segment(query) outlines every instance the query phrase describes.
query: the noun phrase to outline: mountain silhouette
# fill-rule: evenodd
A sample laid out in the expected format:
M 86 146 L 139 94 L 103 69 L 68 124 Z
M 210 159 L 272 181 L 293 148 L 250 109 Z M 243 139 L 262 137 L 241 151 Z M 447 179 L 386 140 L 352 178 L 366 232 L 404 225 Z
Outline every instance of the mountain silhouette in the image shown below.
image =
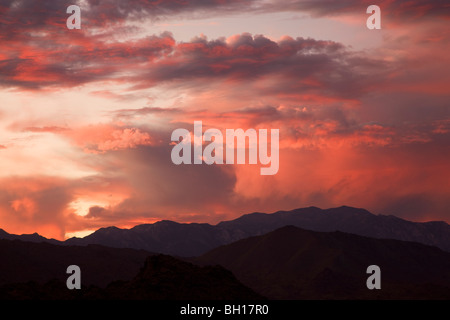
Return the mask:
M 429 222 L 421 223 L 404 220 L 394 216 L 374 215 L 366 210 L 343 206 L 325 210 L 314 207 L 303 208 L 290 211 L 280 211 L 272 214 L 258 213 L 248 214 L 234 220 L 222 222 L 216 225 L 192 223 L 188 224 L 177 223 L 172 221 L 162 221 L 151 224 L 138 225 L 130 229 L 120 229 L 115 227 L 103 228 L 84 238 L 73 238 L 66 240 L 66 244 L 86 245 L 92 243 L 115 247 L 127 247 L 183 257 L 198 256 L 216 247 L 249 237 L 264 234 L 284 226 L 292 225 L 305 229 L 316 231 L 340 231 L 369 237 L 412 241 L 435 246 L 450 252 L 450 226 L 444 222 Z
M 417 242 L 435 246 L 450 252 L 450 225 L 442 221 L 423 222 L 423 223 L 409 221 L 390 215 L 375 215 L 364 209 L 343 206 L 338 208 L 324 209 L 312 207 L 297 209 L 289 211 L 279 211 L 272 214 L 256 213 L 248 214 L 234 220 L 219 223 L 218 226 L 226 229 L 230 229 L 243 234 L 261 235 L 279 228 L 290 225 L 309 230 L 327 232 L 338 231 L 355 234 L 363 236 L 384 239 L 392 239 Z
M 2 229 L 0 229 L 0 239 L 13 240 L 19 240 L 33 242 L 46 242 L 56 244 L 62 244 L 62 242 L 55 239 L 49 239 L 42 236 L 37 233 L 29 234 L 24 234 L 20 235 L 10 234 L 5 231 Z
M 212 225 L 195 223 L 185 224 L 165 220 L 150 224 L 144 224 L 136 226 L 130 229 L 120 229 L 115 227 L 101 228 L 92 234 L 82 238 L 72 238 L 65 241 L 65 244 L 74 245 L 83 245 L 92 243 L 105 245 L 113 247 L 126 247 L 144 249 L 149 251 L 178 256 L 196 256 L 222 244 L 230 243 L 241 238 L 232 236 L 233 232 Z
M 264 235 L 247 238 L 215 249 L 198 258 L 192 259 L 198 264 L 218 264 L 230 270 L 241 282 L 270 299 L 294 300 L 299 299 L 450 299 L 450 254 L 438 248 L 417 243 L 394 240 L 369 238 L 341 232 L 318 232 L 306 230 L 291 226 L 287 226 Z M 369 265 L 378 265 L 381 270 L 381 290 L 369 290 L 366 285 L 366 281 L 369 276 L 366 272 Z
M 130 229 L 122 229 L 115 227 L 102 228 L 83 238 L 71 238 L 63 242 L 52 239 L 48 240 L 36 234 L 30 235 L 11 235 L 0 229 L 0 239 L 18 239 L 36 242 L 47 242 L 64 245 L 80 245 L 97 244 L 111 247 L 140 249 L 152 252 L 184 257 L 197 256 L 219 246 L 231 243 L 248 237 L 265 234 L 282 227 L 291 225 L 304 229 L 323 232 L 338 231 L 364 236 L 382 239 L 394 239 L 406 241 L 412 241 L 438 247 L 450 253 L 450 227 L 447 223 L 440 221 L 425 222 L 421 223 L 408 221 L 391 215 L 375 215 L 366 210 L 344 206 L 339 208 L 323 209 L 315 207 L 302 208 L 289 211 L 280 211 L 270 214 L 256 212 L 242 216 L 234 220 L 221 222 L 216 225 L 193 223 L 181 223 L 165 220 L 150 224 L 138 225 Z

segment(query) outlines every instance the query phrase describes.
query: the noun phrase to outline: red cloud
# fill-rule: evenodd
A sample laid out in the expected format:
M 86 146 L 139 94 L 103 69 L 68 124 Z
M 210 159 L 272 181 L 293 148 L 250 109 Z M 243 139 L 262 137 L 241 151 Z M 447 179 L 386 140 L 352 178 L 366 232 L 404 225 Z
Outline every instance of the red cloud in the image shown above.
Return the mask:
M 248 10 L 271 11 L 289 10 L 307 12 L 319 16 L 342 15 L 357 12 L 364 18 L 367 1 L 207 1 L 160 1 L 152 3 L 135 0 L 121 1 L 90 1 L 85 22 L 99 28 L 94 35 L 87 29 L 68 34 L 65 29 L 65 1 L 16 1 L 5 0 L 0 5 L 0 40 L 4 49 L 0 54 L 0 86 L 28 90 L 47 90 L 73 87 L 96 83 L 103 94 L 101 82 L 125 85 L 133 89 L 168 88 L 190 96 L 169 109 L 150 105 L 143 108 L 136 106 L 111 112 L 112 120 L 122 119 L 127 125 L 101 124 L 63 128 L 50 121 L 44 127 L 34 123 L 9 125 L 8 129 L 33 133 L 47 132 L 60 135 L 89 154 L 79 158 L 97 171 L 97 176 L 75 181 L 51 177 L 11 177 L 0 180 L 0 226 L 17 233 L 37 231 L 47 236 L 62 237 L 64 232 L 113 225 L 122 226 L 159 219 L 190 220 L 213 222 L 257 210 L 266 212 L 310 205 L 328 207 L 346 204 L 365 208 L 380 213 L 391 213 L 417 220 L 436 219 L 448 220 L 448 146 L 450 130 L 448 124 L 448 41 L 440 19 L 433 23 L 427 18 L 449 18 L 445 1 L 381 1 L 382 14 L 389 22 L 389 33 L 383 47 L 371 52 L 355 52 L 336 42 L 286 37 L 278 41 L 245 33 L 229 37 L 209 40 L 202 36 L 180 44 L 168 33 L 132 40 L 114 40 L 113 32 L 130 32 L 122 25 L 127 19 L 162 18 L 161 14 L 195 13 L 221 14 L 218 8 L 236 12 Z M 169 129 L 191 125 L 196 120 L 202 120 L 206 128 L 279 128 L 281 140 L 280 171 L 275 177 L 261 177 L 249 166 L 192 166 L 188 168 L 175 167 L 170 163 Z M 135 117 L 159 116 L 164 130 L 134 124 Z M 79 217 L 69 205 L 82 196 L 88 205 L 94 199 L 86 217 Z M 409 23 L 407 28 L 397 28 L 399 23 Z M 121 27 L 112 31 L 106 23 Z M 411 20 L 419 23 L 415 28 L 410 25 Z

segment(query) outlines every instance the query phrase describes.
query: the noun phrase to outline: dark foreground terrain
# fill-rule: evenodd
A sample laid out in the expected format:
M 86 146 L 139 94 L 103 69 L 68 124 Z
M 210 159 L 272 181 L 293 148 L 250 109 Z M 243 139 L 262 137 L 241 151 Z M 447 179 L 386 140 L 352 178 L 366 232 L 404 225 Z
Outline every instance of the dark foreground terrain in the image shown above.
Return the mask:
M 113 281 L 105 287 L 89 286 L 84 286 L 80 289 L 69 290 L 64 282 L 58 279 L 54 279 L 41 284 L 35 281 L 31 281 L 24 283 L 16 283 L 6 284 L 0 287 L 0 300 L 71 300 L 75 299 L 92 300 L 225 300 L 260 300 L 264 298 L 236 280 L 231 272 L 219 266 L 212 266 L 200 267 L 187 262 L 181 261 L 170 256 L 160 255 L 155 255 L 147 258 L 143 266 L 136 276 L 129 280 L 123 280 Z
M 413 242 L 365 237 L 341 232 L 316 232 L 289 226 L 258 236 L 246 238 L 227 245 L 217 247 L 203 255 L 193 258 L 179 258 L 132 249 L 107 247 L 98 245 L 78 246 L 63 246 L 44 242 L 40 243 L 15 240 L 0 240 L 0 299 L 16 299 L 65 300 L 76 299 L 99 300 L 258 300 L 267 298 L 273 300 L 330 299 L 450 299 L 450 253 L 435 247 Z M 65 272 L 69 265 L 78 265 L 81 270 L 81 290 L 69 290 L 66 286 L 66 280 L 70 275 Z M 365 284 L 369 275 L 366 271 L 369 265 L 378 265 L 381 270 L 381 290 L 369 290 Z

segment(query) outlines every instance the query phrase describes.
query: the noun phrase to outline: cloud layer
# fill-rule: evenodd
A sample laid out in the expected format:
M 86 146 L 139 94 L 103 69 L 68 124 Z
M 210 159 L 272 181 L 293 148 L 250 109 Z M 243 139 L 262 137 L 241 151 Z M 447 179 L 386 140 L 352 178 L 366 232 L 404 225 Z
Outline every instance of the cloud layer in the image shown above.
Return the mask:
M 267 35 L 243 32 L 227 37 L 209 38 L 201 34 L 188 41 L 181 41 L 168 31 L 157 34 L 146 29 L 145 23 L 177 17 L 181 19 L 199 19 L 223 15 L 237 16 L 245 27 L 245 16 L 276 12 L 301 13 L 350 25 L 366 18 L 365 9 L 370 2 L 352 1 L 140 1 L 86 0 L 76 2 L 82 7 L 83 29 L 68 32 L 65 25 L 67 1 L 8 1 L 0 3 L 0 135 L 0 227 L 14 233 L 38 233 L 62 239 L 65 234 L 112 225 L 126 227 L 162 219 L 213 223 L 253 211 L 267 212 L 311 205 L 326 207 L 345 205 L 364 207 L 376 213 L 391 214 L 418 221 L 449 220 L 449 153 L 450 129 L 448 55 L 450 45 L 447 28 L 448 8 L 444 1 L 379 1 L 384 20 L 382 45 L 358 51 L 337 41 L 288 35 L 277 39 Z M 204 129 L 280 129 L 280 170 L 276 176 L 260 177 L 258 165 L 174 165 L 170 159 L 172 131 L 178 128 L 193 130 L 193 122 L 202 120 Z

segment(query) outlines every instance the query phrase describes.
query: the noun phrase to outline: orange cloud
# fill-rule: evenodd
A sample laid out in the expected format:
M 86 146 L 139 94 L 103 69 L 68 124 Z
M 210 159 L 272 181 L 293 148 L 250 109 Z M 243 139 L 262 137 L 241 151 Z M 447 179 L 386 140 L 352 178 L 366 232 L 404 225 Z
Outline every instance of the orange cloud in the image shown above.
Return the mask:
M 0 196 L 0 225 L 10 233 L 31 233 L 38 232 L 48 236 L 61 239 L 64 235 L 65 217 L 67 204 L 72 197 L 67 181 L 53 177 L 31 177 L 13 177 L 1 179 Z

